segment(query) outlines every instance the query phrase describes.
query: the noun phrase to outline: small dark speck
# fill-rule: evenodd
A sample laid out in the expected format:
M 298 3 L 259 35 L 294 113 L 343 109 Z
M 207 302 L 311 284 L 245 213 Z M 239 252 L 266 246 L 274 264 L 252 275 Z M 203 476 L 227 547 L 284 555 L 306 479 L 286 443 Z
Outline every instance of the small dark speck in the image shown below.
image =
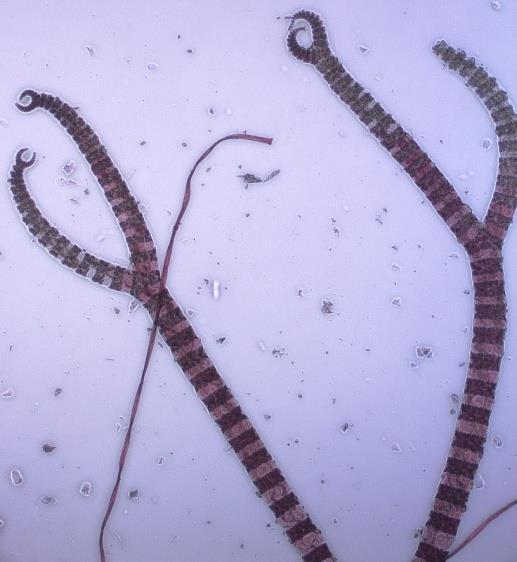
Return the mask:
M 139 490 L 137 489 L 132 489 L 134 490 L 130 490 L 128 494 L 130 500 L 138 500 L 139 496 Z
M 139 143 L 141 145 L 139 146 L 143 146 L 146 145 L 146 141 L 144 140 L 143 140 Z
M 115 314 L 118 314 L 116 315 L 120 314 L 121 311 L 120 308 L 116 307 L 113 308 Z
M 303 398 L 303 394 L 300 393 L 296 396 L 300 399 Z
M 62 392 L 62 388 L 58 387 L 54 390 L 54 395 L 55 397 L 59 396 Z
M 192 54 L 193 52 L 193 50 L 192 49 L 188 49 L 185 51 L 189 54 Z
M 49 443 L 44 443 L 42 446 L 42 450 L 46 453 L 52 453 L 56 448 L 57 447 Z
M 216 339 L 216 343 L 221 344 L 222 344 L 226 341 L 226 337 L 220 337 Z
M 346 422 L 340 426 L 340 429 L 342 433 L 344 433 L 349 429 L 350 425 L 350 424 Z

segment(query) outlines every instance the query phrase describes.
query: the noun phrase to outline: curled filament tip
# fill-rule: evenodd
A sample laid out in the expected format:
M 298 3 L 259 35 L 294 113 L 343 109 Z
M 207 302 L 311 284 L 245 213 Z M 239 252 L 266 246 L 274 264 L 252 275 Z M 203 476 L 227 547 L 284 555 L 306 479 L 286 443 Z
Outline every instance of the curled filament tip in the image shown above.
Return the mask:
M 39 107 L 40 105 L 40 94 L 34 90 L 30 89 L 25 89 L 19 96 L 19 102 L 16 102 L 15 105 L 17 109 L 23 112 L 30 112 Z M 23 100 L 28 100 L 28 103 L 19 103 L 25 101 Z
M 36 154 L 34 151 L 29 159 L 24 158 L 24 154 L 30 149 L 26 148 L 22 148 L 16 153 L 15 160 L 16 166 L 20 167 L 23 169 L 30 167 L 35 163 L 36 159 Z

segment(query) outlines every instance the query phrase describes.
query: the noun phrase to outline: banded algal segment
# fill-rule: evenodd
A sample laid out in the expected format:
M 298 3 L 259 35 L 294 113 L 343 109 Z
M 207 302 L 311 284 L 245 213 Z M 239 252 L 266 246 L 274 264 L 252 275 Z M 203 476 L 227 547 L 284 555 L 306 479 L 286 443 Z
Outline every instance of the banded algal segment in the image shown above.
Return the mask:
M 421 190 L 467 253 L 472 273 L 474 292 L 474 322 L 470 356 L 460 411 L 444 469 L 413 562 L 443 562 L 447 557 L 458 530 L 483 453 L 502 359 L 507 322 L 502 250 L 502 245 L 517 206 L 517 118 L 507 95 L 484 69 L 462 51 L 449 47 L 445 41 L 438 42 L 433 49 L 446 65 L 460 74 L 486 107 L 495 125 L 500 153 L 496 186 L 484 221 L 480 221 L 463 201 L 446 177 L 413 138 L 345 68 L 330 49 L 324 24 L 317 14 L 304 10 L 294 14 L 287 38 L 288 49 L 298 59 L 314 66 L 335 94 L 358 118 Z M 313 42 L 308 46 L 301 46 L 297 35 L 308 26 Z

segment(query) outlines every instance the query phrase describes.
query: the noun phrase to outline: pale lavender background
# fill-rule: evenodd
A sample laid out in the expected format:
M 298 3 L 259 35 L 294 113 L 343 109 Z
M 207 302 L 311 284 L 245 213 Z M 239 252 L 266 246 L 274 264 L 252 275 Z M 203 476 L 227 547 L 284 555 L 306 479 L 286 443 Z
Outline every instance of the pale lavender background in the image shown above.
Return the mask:
M 497 152 L 480 147 L 483 137 L 494 139 L 493 127 L 481 105 L 456 76 L 444 70 L 430 48 L 440 37 L 478 57 L 517 100 L 517 1 L 503 0 L 498 11 L 487 1 L 442 1 L 270 2 L 3 2 L 0 11 L 0 119 L 1 175 L 6 178 L 16 148 L 28 145 L 39 153 L 38 165 L 28 173 L 29 185 L 44 210 L 68 235 L 99 255 L 125 263 L 126 247 L 96 184 L 66 134 L 45 114 L 20 115 L 12 105 L 24 86 L 49 91 L 76 105 L 97 130 L 147 212 L 148 222 L 162 256 L 188 171 L 200 151 L 218 136 L 243 129 L 276 138 L 271 148 L 241 142 L 221 146 L 195 179 L 193 200 L 180 235 L 169 286 L 183 308 L 195 308 L 193 323 L 211 355 L 341 561 L 408 561 L 415 546 L 413 532 L 424 523 L 455 424 L 449 395 L 462 391 L 472 315 L 471 284 L 464 253 L 415 187 L 330 92 L 315 72 L 289 57 L 284 45 L 287 15 L 300 7 L 317 8 L 327 21 L 336 52 L 354 74 L 416 137 L 479 214 L 483 213 L 493 186 Z M 0 192 L 0 291 L 0 392 L 14 388 L 15 398 L 0 400 L 0 552 L 0 562 L 96 561 L 98 527 L 112 483 L 123 432 L 115 430 L 120 416 L 127 416 L 144 355 L 149 318 L 140 310 L 128 315 L 129 299 L 84 281 L 60 266 L 32 242 L 17 217 L 6 186 Z M 167 351 L 156 348 L 122 487 L 107 535 L 109 562 L 152 560 L 294 562 L 298 557 L 279 529 Z M 464 536 L 491 511 L 517 496 L 516 373 L 517 233 L 512 228 L 505 247 L 509 310 L 507 350 L 481 473 L 486 484 L 474 492 L 459 535 Z M 456 562 L 508 562 L 515 559 L 517 512 L 510 512 L 489 528 Z M 282 173 L 271 182 L 244 190 L 237 173 L 266 174 L 278 167 Z M 62 166 L 70 158 L 78 161 L 77 187 L 58 186 Z M 435 358 L 417 362 L 413 352 L 416 344 L 431 344 Z M 8 478 L 11 467 L 23 469 L 25 484 L 14 488 Z M 221 281 L 222 298 L 214 300 L 202 279 Z M 323 297 L 335 303 L 335 315 L 323 316 L 319 308 Z M 93 482 L 93 496 L 84 499 L 77 490 L 84 479 Z M 58 446 L 52 455 L 43 454 L 40 445 L 49 439 Z M 138 487 L 141 501 L 129 502 L 127 492 Z M 58 499 L 54 506 L 39 503 L 46 494 Z M 495 434 L 504 440 L 499 450 L 490 441 Z M 287 356 L 273 358 L 274 348 L 285 348 Z M 345 421 L 353 426 L 344 434 L 338 429 Z M 390 303 L 401 296 L 401 309 Z M 341 234 L 334 236 L 332 217 Z

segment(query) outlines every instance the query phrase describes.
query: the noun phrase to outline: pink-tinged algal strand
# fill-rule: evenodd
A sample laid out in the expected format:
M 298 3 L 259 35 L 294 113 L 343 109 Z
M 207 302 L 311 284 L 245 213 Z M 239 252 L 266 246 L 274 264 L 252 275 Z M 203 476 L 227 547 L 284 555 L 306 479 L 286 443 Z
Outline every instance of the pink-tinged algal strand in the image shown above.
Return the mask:
M 101 528 L 99 543 L 101 562 L 105 560 L 103 533 L 116 498 L 128 448 L 132 425 L 137 411 L 146 370 L 149 363 L 155 329 L 159 330 L 163 338 L 213 420 L 219 427 L 280 525 L 285 528 L 287 513 L 291 514 L 293 523 L 288 526 L 286 535 L 305 562 L 331 562 L 334 558 L 321 534 L 293 492 L 271 504 L 270 491 L 281 487 L 290 490 L 285 478 L 268 451 L 265 445 L 205 351 L 201 342 L 180 308 L 164 285 L 169 264 L 165 261 L 163 277 L 158 265 L 156 249 L 144 218 L 126 183 L 108 155 L 98 136 L 72 107 L 55 96 L 25 89 L 16 105 L 24 113 L 40 108 L 50 112 L 70 135 L 87 161 L 116 217 L 128 245 L 131 264 L 129 268 L 120 267 L 92 255 L 73 243 L 45 218 L 30 194 L 25 183 L 25 172 L 36 162 L 36 156 L 25 157 L 27 149 L 21 149 L 16 155 L 9 179 L 10 188 L 22 220 L 36 240 L 59 261 L 80 275 L 114 290 L 129 293 L 143 304 L 153 320 L 153 330 L 147 352 L 145 365 L 135 397 L 130 422 L 119 462 L 118 475 Z M 244 134 L 230 135 L 219 140 L 204 152 L 189 176 L 188 186 L 196 166 L 221 140 L 244 139 L 270 144 L 271 139 Z M 178 227 L 190 195 L 187 191 L 183 206 L 173 231 Z M 172 247 L 172 236 L 168 252 Z
M 435 498 L 412 562 L 442 562 L 446 560 L 460 524 L 483 452 L 503 353 L 506 328 L 506 303 L 503 266 L 502 246 L 517 207 L 517 117 L 507 95 L 494 78 L 472 58 L 441 40 L 432 49 L 446 66 L 459 74 L 482 102 L 492 118 L 498 139 L 499 159 L 495 189 L 484 220 L 478 219 L 457 193 L 451 183 L 412 137 L 346 69 L 330 49 L 325 27 L 320 16 L 310 11 L 303 10 L 292 15 L 286 46 L 294 57 L 315 67 L 332 90 L 351 110 L 420 189 L 465 250 L 469 258 L 474 286 L 474 315 L 473 338 L 463 397 L 453 439 Z M 311 45 L 303 46 L 298 40 L 298 33 L 307 29 L 312 35 Z

